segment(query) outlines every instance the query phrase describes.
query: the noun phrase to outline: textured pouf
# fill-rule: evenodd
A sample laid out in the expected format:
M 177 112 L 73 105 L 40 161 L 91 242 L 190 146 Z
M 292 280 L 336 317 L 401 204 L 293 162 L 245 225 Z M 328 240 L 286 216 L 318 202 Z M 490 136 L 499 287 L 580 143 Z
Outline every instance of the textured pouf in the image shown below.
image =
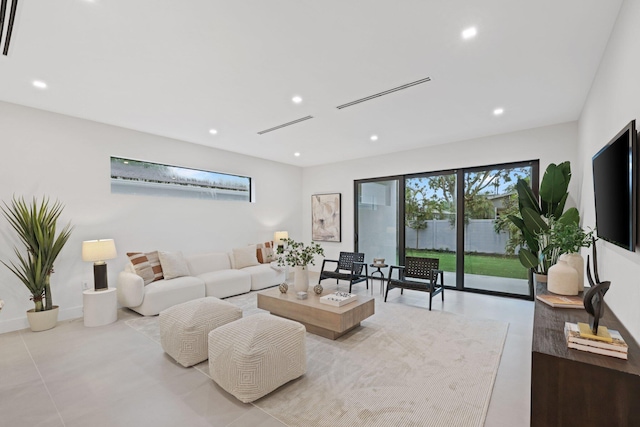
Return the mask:
M 184 367 L 188 367 L 206 360 L 208 356 L 208 333 L 216 328 L 238 319 L 242 318 L 242 309 L 230 303 L 214 297 L 205 297 L 173 306 L 160 312 L 159 319 L 162 349 Z
M 301 323 L 267 314 L 256 314 L 217 328 L 209 333 L 209 369 L 211 378 L 225 390 L 246 404 L 262 397 L 284 384 L 304 374 L 306 370 L 305 328 Z

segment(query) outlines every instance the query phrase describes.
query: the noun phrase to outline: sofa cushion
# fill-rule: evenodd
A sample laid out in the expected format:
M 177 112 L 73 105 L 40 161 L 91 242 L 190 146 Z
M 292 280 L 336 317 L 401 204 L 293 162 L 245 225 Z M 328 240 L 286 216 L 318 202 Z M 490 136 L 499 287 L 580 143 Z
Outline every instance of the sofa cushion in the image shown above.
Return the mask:
M 230 262 L 229 255 L 225 252 L 211 252 L 209 253 L 190 255 L 185 256 L 188 264 L 191 275 L 197 276 L 201 274 L 214 271 L 225 270 L 232 268 Z
M 258 260 L 256 256 L 256 245 L 248 245 L 250 246 L 239 248 L 234 248 L 233 252 L 235 263 L 235 269 L 241 269 L 245 267 L 259 265 Z
M 248 292 L 251 290 L 251 275 L 244 271 L 228 269 L 226 270 L 212 271 L 198 276 L 205 284 L 205 292 L 206 296 L 213 296 L 219 298 L 224 298 Z
M 159 251 L 158 254 L 160 263 L 162 267 L 163 273 L 165 279 L 170 279 L 191 275 L 187 264 L 182 252 L 169 252 Z
M 285 281 L 285 270 L 282 268 L 272 268 L 270 264 L 260 264 L 260 265 L 243 268 L 241 271 L 249 274 L 251 278 L 251 290 L 257 290 L 276 285 Z
M 154 281 L 145 287 L 144 297 L 142 303 L 136 307 L 130 307 L 135 311 L 145 316 L 157 315 L 161 311 L 174 305 L 195 299 L 205 297 L 205 292 L 204 283 L 201 278 L 190 276 L 175 278 L 176 279 Z

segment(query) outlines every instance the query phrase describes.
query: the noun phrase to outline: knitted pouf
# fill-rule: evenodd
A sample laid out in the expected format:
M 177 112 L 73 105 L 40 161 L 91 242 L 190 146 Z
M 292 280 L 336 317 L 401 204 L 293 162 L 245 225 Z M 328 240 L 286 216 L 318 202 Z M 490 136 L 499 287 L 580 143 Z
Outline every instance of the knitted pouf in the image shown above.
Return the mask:
M 159 319 L 162 349 L 184 367 L 195 365 L 207 359 L 208 355 L 208 333 L 216 328 L 238 319 L 242 318 L 242 309 L 230 303 L 214 297 L 204 297 L 173 306 L 160 312 Z

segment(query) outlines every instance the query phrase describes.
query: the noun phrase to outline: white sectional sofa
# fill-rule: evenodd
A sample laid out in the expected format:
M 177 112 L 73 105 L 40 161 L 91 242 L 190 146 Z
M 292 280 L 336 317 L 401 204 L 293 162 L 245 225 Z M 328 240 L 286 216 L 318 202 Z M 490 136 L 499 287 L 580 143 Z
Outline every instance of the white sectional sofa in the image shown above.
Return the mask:
M 285 280 L 284 270 L 268 263 L 248 266 L 237 270 L 235 260 L 234 253 L 217 252 L 184 256 L 188 269 L 189 275 L 168 279 L 157 280 L 145 285 L 144 279 L 136 273 L 133 264 L 127 263 L 125 270 L 119 273 L 117 287 L 118 302 L 123 306 L 131 309 L 145 316 L 157 315 L 163 310 L 174 305 L 195 299 L 209 296 L 224 298 L 277 285 Z

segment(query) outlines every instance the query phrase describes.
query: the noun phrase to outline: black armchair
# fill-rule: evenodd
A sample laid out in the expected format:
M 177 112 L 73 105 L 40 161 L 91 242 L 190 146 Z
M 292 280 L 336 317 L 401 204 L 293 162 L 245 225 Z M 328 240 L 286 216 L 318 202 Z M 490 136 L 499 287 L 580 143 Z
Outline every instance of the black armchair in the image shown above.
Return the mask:
M 426 292 L 430 293 L 429 300 L 429 309 L 431 311 L 433 295 L 442 294 L 442 301 L 444 301 L 444 275 L 442 270 L 439 270 L 439 260 L 434 258 L 406 257 L 406 261 L 405 266 L 391 266 L 385 295 L 385 303 L 390 289 L 397 288 L 401 288 L 401 295 L 405 289 Z M 397 278 L 393 278 L 394 269 L 398 271 Z
M 364 261 L 365 253 L 345 252 L 340 252 L 339 260 L 333 260 L 327 259 L 323 260 L 320 276 L 318 283 L 325 279 L 336 279 L 336 283 L 339 284 L 339 280 L 349 281 L 349 292 L 351 292 L 353 285 L 366 280 L 366 288 L 369 289 L 369 277 L 367 265 Z M 336 264 L 335 270 L 324 270 L 327 263 Z M 362 273 L 364 268 L 364 276 Z

